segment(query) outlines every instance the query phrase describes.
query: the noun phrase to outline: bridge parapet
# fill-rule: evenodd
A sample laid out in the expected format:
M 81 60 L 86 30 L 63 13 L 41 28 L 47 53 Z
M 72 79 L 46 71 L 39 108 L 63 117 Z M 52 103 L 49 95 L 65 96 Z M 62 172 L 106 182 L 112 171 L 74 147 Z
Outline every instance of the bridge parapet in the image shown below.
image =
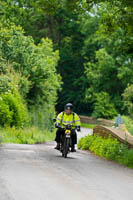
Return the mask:
M 112 127 L 108 127 L 100 125 L 96 125 L 98 126 L 94 127 L 93 131 L 93 135 L 99 135 L 106 138 L 110 136 L 108 135 L 110 135 L 115 138 L 117 138 L 120 142 L 125 143 L 129 145 L 129 147 L 133 148 L 133 136 L 132 136 L 127 132 L 125 132 L 119 129 Z
M 108 120 L 100 118 L 97 119 L 93 117 L 84 116 L 80 116 L 81 121 L 82 123 L 95 124 L 107 126 L 113 126 L 114 124 L 115 123 L 111 120 Z

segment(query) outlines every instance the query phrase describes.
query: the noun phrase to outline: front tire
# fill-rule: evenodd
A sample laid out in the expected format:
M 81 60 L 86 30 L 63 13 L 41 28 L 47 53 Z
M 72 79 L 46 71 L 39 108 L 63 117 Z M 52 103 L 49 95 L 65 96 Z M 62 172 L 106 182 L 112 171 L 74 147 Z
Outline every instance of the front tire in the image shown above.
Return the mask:
M 63 152 L 64 158 L 67 158 L 67 155 L 69 151 L 70 141 L 70 139 L 65 138 L 63 149 Z

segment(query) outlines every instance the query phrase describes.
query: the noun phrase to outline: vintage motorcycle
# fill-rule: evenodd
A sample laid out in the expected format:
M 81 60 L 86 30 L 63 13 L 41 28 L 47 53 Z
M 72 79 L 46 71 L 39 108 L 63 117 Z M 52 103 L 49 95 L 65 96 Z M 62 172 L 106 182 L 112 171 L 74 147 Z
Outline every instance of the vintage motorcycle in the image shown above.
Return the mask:
M 62 130 L 62 133 L 60 137 L 61 137 L 60 140 L 61 138 L 61 143 L 60 152 L 62 153 L 62 157 L 67 158 L 67 154 L 71 152 L 72 142 L 72 130 L 77 128 L 75 127 L 74 129 L 71 124 L 66 124 L 68 125 L 62 124 L 65 126 L 63 127 L 58 126 L 59 129 Z
M 67 154 L 70 153 L 71 148 L 72 144 L 71 134 L 72 132 L 72 125 L 70 124 L 66 124 L 68 125 L 63 125 L 65 126 L 64 130 L 64 134 L 61 135 L 61 149 L 60 150 L 62 154 L 62 157 L 67 158 Z

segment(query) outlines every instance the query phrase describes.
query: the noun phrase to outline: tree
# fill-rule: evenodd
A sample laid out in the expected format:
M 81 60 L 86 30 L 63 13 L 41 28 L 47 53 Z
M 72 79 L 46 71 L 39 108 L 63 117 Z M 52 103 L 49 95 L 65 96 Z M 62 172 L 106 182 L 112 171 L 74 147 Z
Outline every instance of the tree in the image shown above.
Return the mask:
M 58 83 L 59 77 L 52 75 L 52 73 L 46 73 L 51 69 L 56 69 L 50 66 L 46 56 L 36 56 L 45 49 L 52 55 L 53 50 L 59 50 L 60 60 L 58 63 L 57 71 L 61 74 L 63 82 L 62 89 L 57 96 L 59 96 L 57 110 L 60 111 L 63 109 L 66 102 L 73 102 L 76 108 L 75 112 L 89 114 L 93 113 L 94 105 L 96 99 L 95 94 L 104 92 L 108 94 L 111 101 L 115 106 L 119 113 L 123 112 L 122 94 L 129 83 L 132 84 L 132 63 L 133 59 L 132 52 L 133 41 L 132 37 L 133 29 L 132 27 L 133 17 L 132 13 L 133 9 L 133 3 L 129 0 L 117 0 L 113 1 L 101 0 L 78 0 L 74 1 L 60 0 L 37 0 L 39 1 L 31 0 L 28 1 L 24 0 L 10 0 L 6 1 L 2 0 L 0 3 L 1 9 L 1 16 L 0 21 L 6 25 L 8 20 L 9 21 L 22 26 L 25 32 L 20 36 L 21 40 L 18 39 L 18 36 L 14 36 L 11 41 L 11 45 L 6 45 L 7 38 L 1 39 L 5 41 L 2 45 L 2 49 L 5 45 L 6 50 L 2 50 L 6 56 L 6 59 L 10 59 L 16 71 L 22 74 L 20 83 L 21 87 L 21 92 L 27 99 L 29 105 L 33 105 L 35 101 L 40 105 L 43 101 L 48 102 L 50 98 L 50 102 L 56 101 L 51 98 L 56 99 L 55 94 L 59 87 Z M 54 51 L 53 61 L 57 66 L 58 57 L 58 53 Z M 49 40 L 41 39 L 48 37 L 53 41 L 53 47 Z M 22 48 L 14 49 L 13 46 L 19 46 L 22 42 Z M 56 78 L 57 87 L 51 82 Z M 45 63 L 45 70 L 43 66 L 41 63 Z M 45 80 L 46 85 L 44 86 L 43 81 Z M 17 57 L 13 57 L 12 52 Z M 53 86 L 57 89 L 52 90 Z M 29 38 L 30 34 L 33 38 Z M 51 56 L 49 58 L 51 61 Z
M 31 36 L 24 36 L 23 31 L 21 27 L 17 27 L 8 23 L 6 27 L 1 25 L 0 34 L 0 46 L 1 60 L 5 60 L 3 66 L 1 66 L 1 71 L 0 80 L 2 81 L 1 90 L 2 99 L 8 103 L 16 101 L 12 98 L 15 98 L 22 103 L 19 96 L 21 95 L 31 111 L 33 108 L 40 109 L 41 113 L 50 111 L 51 115 L 51 118 L 53 118 L 54 112 L 54 108 L 57 98 L 57 91 L 60 87 L 60 76 L 56 72 L 56 66 L 59 58 L 58 51 L 53 52 L 52 42 L 48 39 L 42 39 L 40 43 L 37 45 L 34 44 L 34 41 Z M 15 82 L 10 89 L 10 83 L 14 75 Z M 17 89 L 18 95 L 14 96 L 14 92 L 15 88 L 19 88 Z M 9 93 L 9 96 L 6 96 L 5 92 Z M 17 118 L 12 117 L 15 119 L 19 118 L 18 114 Z M 12 124 L 12 119 L 9 123 Z M 9 62 L 12 65 L 8 65 Z M 9 98 L 9 101 L 5 100 Z M 17 116 L 17 111 L 15 111 L 15 112 Z M 11 27 L 9 29 L 8 25 Z M 11 91 L 11 93 L 7 90 Z M 20 103 L 17 104 L 20 105 Z M 15 106 L 12 107 L 15 108 Z
M 126 112 L 133 120 L 133 84 L 129 85 L 128 85 L 123 94 L 123 100 L 125 109 L 128 110 Z
M 91 107 L 93 107 L 95 100 L 95 93 L 106 92 L 108 93 L 112 101 L 119 112 L 123 114 L 123 109 L 122 94 L 129 83 L 133 84 L 132 83 L 132 56 L 127 50 L 129 44 L 125 42 L 127 38 L 132 39 L 129 35 L 125 38 L 125 29 L 117 23 L 117 27 L 115 22 L 119 19 L 114 20 L 117 15 L 113 14 L 117 11 L 118 7 L 114 6 L 112 8 L 111 3 L 103 3 L 97 8 L 97 12 L 95 14 L 99 19 L 99 25 L 97 31 L 93 35 L 93 40 L 92 38 L 93 43 L 88 39 L 85 44 L 86 47 L 92 44 L 93 53 L 92 54 L 91 59 L 86 57 L 86 61 L 87 59 L 89 63 L 85 63 L 86 74 L 88 79 L 88 82 L 90 86 L 86 91 L 86 98 L 88 103 L 91 103 Z M 97 44 L 97 49 L 93 49 L 94 45 Z M 88 48 L 83 48 L 86 49 Z
M 117 112 L 113 103 L 111 103 L 110 96 L 109 97 L 108 93 L 104 92 L 99 93 L 95 94 L 94 110 L 93 111 L 92 116 L 93 116 L 97 118 L 101 117 L 104 118 L 109 119 L 113 119 L 117 114 Z
M 13 25 L 10 29 L 6 28 L 1 28 L 0 35 L 1 33 L 0 39 L 1 43 L 0 48 L 2 53 L 2 57 L 6 60 L 10 61 L 12 64 L 15 71 L 20 73 L 23 78 L 24 76 L 25 80 L 20 80 L 21 86 L 20 84 L 21 93 L 24 93 L 24 88 L 26 87 L 25 84 L 27 84 L 27 89 L 25 92 L 28 94 L 24 94 L 24 95 L 29 103 L 35 105 L 35 104 L 39 104 L 43 105 L 44 100 L 45 101 L 49 102 L 51 101 L 55 102 L 56 96 L 56 91 L 59 87 L 59 83 L 60 79 L 58 75 L 56 75 L 56 66 L 59 58 L 58 53 L 58 51 L 54 52 L 53 51 L 52 46 L 52 42 L 48 39 L 42 39 L 41 43 L 37 45 L 35 45 L 33 39 L 30 37 L 24 36 L 23 33 L 22 29 Z

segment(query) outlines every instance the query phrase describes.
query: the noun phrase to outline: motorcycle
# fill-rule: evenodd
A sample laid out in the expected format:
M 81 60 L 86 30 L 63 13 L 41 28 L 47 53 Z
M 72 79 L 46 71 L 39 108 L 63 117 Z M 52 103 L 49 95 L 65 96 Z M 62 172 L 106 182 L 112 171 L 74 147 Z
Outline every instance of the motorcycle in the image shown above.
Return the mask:
M 73 124 L 64 124 L 63 123 L 64 127 L 59 126 L 61 125 L 56 125 L 56 128 L 59 128 L 63 134 L 61 134 L 60 139 L 61 139 L 61 143 L 60 152 L 62 153 L 62 157 L 67 158 L 67 154 L 71 152 L 72 144 L 72 136 L 71 138 L 72 134 L 72 130 L 74 129 L 78 131 L 80 131 L 80 127 L 75 127 L 75 128 L 71 125 Z M 52 120 L 55 122 L 56 120 L 57 119 Z
M 70 151 L 72 144 L 71 133 L 72 135 L 72 125 L 70 124 L 66 124 L 68 125 L 63 125 L 65 126 L 64 130 L 64 134 L 62 135 L 61 136 L 61 147 L 60 152 L 62 153 L 62 157 L 67 158 L 67 154 L 71 152 Z

